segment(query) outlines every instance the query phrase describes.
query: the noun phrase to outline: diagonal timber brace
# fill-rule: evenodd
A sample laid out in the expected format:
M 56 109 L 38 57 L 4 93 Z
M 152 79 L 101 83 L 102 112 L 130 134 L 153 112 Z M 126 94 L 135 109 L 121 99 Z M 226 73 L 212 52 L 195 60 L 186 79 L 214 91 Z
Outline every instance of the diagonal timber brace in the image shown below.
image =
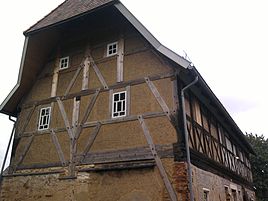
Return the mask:
M 81 121 L 79 127 L 78 127 L 75 135 L 75 139 L 78 139 L 82 131 L 83 126 L 87 120 L 93 108 L 98 96 L 100 92 L 100 89 L 97 89 L 89 104 L 86 109 L 82 120 Z
M 149 131 L 142 116 L 138 116 L 138 119 L 140 123 L 143 130 L 144 135 L 149 146 L 152 154 L 154 158 L 159 171 L 169 195 L 170 199 L 173 201 L 177 201 L 177 196 L 175 191 L 171 183 L 168 178 L 168 176 L 165 170 L 161 160 L 158 155 L 156 149 Z
M 55 133 L 53 129 L 52 129 L 50 133 L 51 135 L 51 139 L 53 143 L 54 144 L 60 160 L 63 167 L 64 166 L 67 164 L 67 163 L 64 156 L 61 146 Z
M 96 74 L 99 79 L 99 80 L 103 86 L 105 88 L 103 89 L 107 89 L 109 88 L 104 78 L 99 69 L 95 63 L 95 60 L 94 62 L 93 58 L 89 52 L 88 56 L 89 54 L 89 59 L 90 63 L 92 66 Z
M 89 151 L 93 144 L 98 134 L 102 124 L 99 122 L 98 122 L 96 127 L 95 127 L 93 131 L 90 135 L 88 139 L 87 143 L 82 154 L 82 157 L 80 161 L 82 163 L 84 160 L 86 155 Z
M 72 139 L 74 138 L 74 134 L 72 129 L 71 128 L 66 112 L 63 104 L 61 100 L 59 99 L 61 98 L 57 98 L 57 102 L 60 110 L 60 112 L 64 121 L 65 126 L 67 130 L 68 134 L 71 140 Z

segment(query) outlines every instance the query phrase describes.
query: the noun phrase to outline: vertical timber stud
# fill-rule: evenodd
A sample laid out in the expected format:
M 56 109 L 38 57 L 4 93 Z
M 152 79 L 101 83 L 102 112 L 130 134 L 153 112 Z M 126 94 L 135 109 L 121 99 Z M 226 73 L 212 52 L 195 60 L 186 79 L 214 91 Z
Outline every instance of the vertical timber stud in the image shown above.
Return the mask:
M 55 97 L 57 93 L 58 78 L 59 76 L 59 59 L 60 51 L 58 48 L 57 56 L 55 61 L 55 65 L 53 73 L 52 83 L 51 92 L 51 97 Z
M 151 136 L 148 129 L 142 116 L 138 116 L 138 119 L 140 123 L 143 130 L 144 135 L 149 146 L 152 154 L 154 158 L 159 171 L 162 178 L 164 182 L 164 184 L 168 192 L 171 201 L 178 201 L 176 193 L 171 183 L 168 178 L 168 176 L 165 170 L 161 160 L 158 155 L 156 151 L 156 148 L 154 144 Z
M 113 110 L 112 112 L 113 105 L 112 107 L 113 101 L 113 89 L 112 89 L 110 90 L 109 91 L 109 117 L 112 118 L 112 116 Z
M 89 86 L 88 87 L 89 83 L 89 71 L 90 61 L 88 57 L 86 57 L 85 61 L 84 59 L 83 71 L 83 75 L 82 86 L 82 90 L 87 90 Z
M 130 108 L 131 110 L 130 103 L 131 98 L 130 91 L 130 85 L 126 87 L 127 97 L 126 96 L 127 100 L 127 103 L 126 101 L 127 106 L 126 110 L 127 108 L 127 116 L 131 115 L 130 114 Z M 110 99 L 111 104 L 112 102 L 112 100 Z
M 118 42 L 118 49 L 117 64 L 117 82 L 122 82 L 123 80 L 123 70 L 124 54 L 124 40 L 123 36 L 121 36 Z
M 72 123 L 72 129 L 74 136 L 74 138 L 71 139 L 70 144 L 70 174 L 73 178 L 75 175 L 75 157 L 77 150 L 77 138 L 75 138 L 76 135 L 75 135 L 78 129 L 77 129 L 79 117 L 80 101 L 80 97 L 75 97 L 74 99 L 73 106 Z

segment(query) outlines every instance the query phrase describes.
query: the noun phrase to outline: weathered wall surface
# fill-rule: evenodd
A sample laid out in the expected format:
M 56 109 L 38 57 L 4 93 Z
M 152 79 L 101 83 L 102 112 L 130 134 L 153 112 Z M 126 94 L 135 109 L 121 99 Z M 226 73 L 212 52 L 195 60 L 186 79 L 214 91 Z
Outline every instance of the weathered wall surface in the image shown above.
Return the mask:
M 66 45 L 63 40 L 62 45 L 48 61 L 32 89 L 22 104 L 26 104 L 33 101 L 38 101 L 50 98 L 52 85 L 53 73 L 58 64 L 59 57 L 65 56 L 69 56 L 70 65 L 68 69 L 60 70 L 58 73 L 57 96 L 63 96 L 78 67 L 83 63 L 87 40 L 83 39 L 76 42 L 69 42 L 66 38 Z M 133 80 L 142 79 L 147 76 L 158 75 L 163 75 L 167 73 L 172 73 L 173 69 L 160 57 L 153 52 L 141 36 L 132 33 L 124 37 L 124 82 Z M 59 162 L 59 157 L 50 135 L 49 132 L 41 132 L 37 130 L 40 108 L 45 107 L 52 106 L 52 113 L 50 123 L 50 129 L 66 128 L 57 102 L 50 104 L 40 105 L 36 107 L 25 129 L 25 133 L 35 134 L 34 138 L 21 164 L 26 165 L 53 163 Z M 147 144 L 139 120 L 118 123 L 114 124 L 102 125 L 91 149 L 92 152 L 108 151 L 138 147 L 143 147 Z M 140 115 L 148 113 L 162 112 L 162 109 L 150 89 L 145 82 L 137 85 L 129 86 L 129 115 Z M 91 47 L 91 54 L 103 77 L 109 87 L 116 84 L 117 56 L 106 57 L 106 48 L 108 42 L 114 42 L 109 39 Z M 177 135 L 175 130 L 167 117 L 158 117 L 145 120 L 155 144 L 171 144 L 176 142 Z M 110 102 L 112 102 L 109 91 L 103 91 L 98 96 L 91 112 L 86 122 L 94 122 L 112 119 Z M 170 109 L 173 110 L 175 106 L 173 99 L 173 82 L 171 78 L 166 78 L 153 81 L 160 94 Z M 65 159 L 69 161 L 70 153 L 70 140 L 66 131 L 56 133 L 58 140 L 63 152 Z M 87 140 L 92 134 L 93 128 L 85 128 L 80 136 L 77 147 L 78 154 L 84 150 Z M 92 66 L 89 67 L 89 89 L 94 89 L 103 87 L 99 79 Z M 94 95 L 82 95 L 80 99 L 79 123 L 83 118 L 85 111 Z M 21 155 L 28 145 L 29 137 L 23 137 L 18 144 L 13 164 L 17 163 Z M 21 134 L 23 128 L 32 109 L 22 109 L 19 118 L 19 123 L 17 129 L 17 134 Z M 70 125 L 72 121 L 73 105 L 74 99 L 62 100 Z M 76 93 L 81 92 L 82 86 L 83 69 L 82 69 L 69 93 Z M 113 89 L 113 92 L 125 91 L 126 87 Z
M 249 198 L 251 198 L 255 201 L 255 193 L 251 190 L 246 188 L 245 187 L 243 191 L 243 186 L 240 185 L 236 183 L 234 183 L 229 180 L 228 180 L 210 172 L 203 170 L 194 166 L 192 166 L 193 174 L 193 187 L 196 201 L 197 200 L 202 200 L 203 192 L 204 190 L 208 190 L 209 200 L 225 201 L 229 199 L 226 198 L 228 198 L 232 201 L 234 200 L 234 195 L 232 194 L 236 193 L 237 201 L 243 201 L 243 193 L 245 189 L 245 191 Z M 226 189 L 228 189 L 228 192 L 226 192 Z
M 34 176 L 21 176 L 9 178 L 4 178 L 0 197 L 2 201 L 13 201 L 17 200 L 24 201 L 50 201 L 87 201 L 91 200 L 102 201 L 117 201 L 168 201 L 169 199 L 164 184 L 156 167 L 153 168 L 147 168 L 132 170 L 109 171 L 101 172 L 79 172 L 77 179 L 71 180 L 59 180 L 59 175 L 55 174 Z M 172 182 L 173 182 L 178 195 L 178 200 L 186 200 L 185 190 L 187 191 L 185 168 L 184 163 L 174 163 L 172 159 L 163 159 L 162 161 Z

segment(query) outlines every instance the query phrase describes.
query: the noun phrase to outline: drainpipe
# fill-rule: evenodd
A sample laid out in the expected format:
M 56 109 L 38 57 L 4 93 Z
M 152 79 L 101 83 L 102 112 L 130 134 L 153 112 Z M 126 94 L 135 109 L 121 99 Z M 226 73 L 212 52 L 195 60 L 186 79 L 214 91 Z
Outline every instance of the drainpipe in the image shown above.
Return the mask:
M 4 169 L 5 165 L 9 150 L 13 136 L 15 132 L 16 123 L 17 122 L 10 117 L 12 116 L 9 116 L 9 120 L 13 122 L 14 123 L 12 131 L 10 136 L 8 145 L 5 155 L 2 166 L 0 176 L 0 182 L 1 184 Z
M 185 142 L 186 151 L 187 161 L 187 167 L 188 181 L 189 181 L 188 185 L 190 193 L 190 201 L 194 201 L 194 196 L 192 184 L 192 175 L 191 164 L 190 155 L 189 142 L 188 144 L 189 139 L 188 135 L 187 124 L 185 108 L 185 104 L 184 91 L 185 91 L 193 85 L 197 83 L 198 81 L 198 77 L 197 75 L 194 81 L 193 81 L 182 89 L 181 92 L 182 107 L 183 119 L 184 130 Z

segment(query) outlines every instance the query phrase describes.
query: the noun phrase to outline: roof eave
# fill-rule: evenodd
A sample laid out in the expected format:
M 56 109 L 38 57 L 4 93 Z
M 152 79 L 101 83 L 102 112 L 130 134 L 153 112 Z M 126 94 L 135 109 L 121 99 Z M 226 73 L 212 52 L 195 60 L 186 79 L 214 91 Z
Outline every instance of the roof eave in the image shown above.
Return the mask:
M 146 28 L 124 5 L 120 2 L 118 0 L 118 2 L 114 4 L 114 5 L 127 20 L 134 26 L 149 43 L 159 52 L 179 65 L 185 69 L 191 65 L 191 62 L 185 59 L 174 52 L 168 48 L 162 45 Z
M 13 89 L 11 91 L 5 99 L 1 104 L 0 107 L 0 113 L 6 114 L 11 116 L 16 117 L 16 113 L 15 115 L 14 111 L 8 111 L 6 108 L 6 106 L 17 90 L 19 89 L 21 82 L 23 70 L 24 65 L 25 61 L 26 55 L 28 44 L 29 38 L 27 37 L 25 37 L 24 45 L 23 47 L 22 58 L 21 60 L 19 73 L 17 82 Z
M 42 27 L 37 29 L 31 30 L 39 21 L 34 25 L 30 27 L 30 28 L 23 32 L 24 35 L 27 36 L 37 33 L 41 31 L 55 27 L 68 22 L 79 18 L 84 16 L 101 9 L 105 7 L 107 7 L 116 3 L 119 0 L 114 0 L 110 2 L 100 6 L 88 11 L 82 13 L 66 19 L 49 25 Z M 58 7 L 62 5 L 64 2 L 63 3 L 58 6 Z
M 220 101 L 216 96 L 202 77 L 200 73 L 198 71 L 194 66 L 191 66 L 191 67 L 187 69 L 191 70 L 197 76 L 199 77 L 199 81 L 202 85 L 205 90 L 207 91 L 210 96 L 210 97 L 217 106 L 223 113 L 224 115 L 228 120 L 228 122 L 230 122 L 232 126 L 236 131 L 245 143 L 245 144 L 248 149 L 250 153 L 255 154 L 255 153 L 251 145 L 247 140 L 245 136 L 241 130 L 230 115 Z

